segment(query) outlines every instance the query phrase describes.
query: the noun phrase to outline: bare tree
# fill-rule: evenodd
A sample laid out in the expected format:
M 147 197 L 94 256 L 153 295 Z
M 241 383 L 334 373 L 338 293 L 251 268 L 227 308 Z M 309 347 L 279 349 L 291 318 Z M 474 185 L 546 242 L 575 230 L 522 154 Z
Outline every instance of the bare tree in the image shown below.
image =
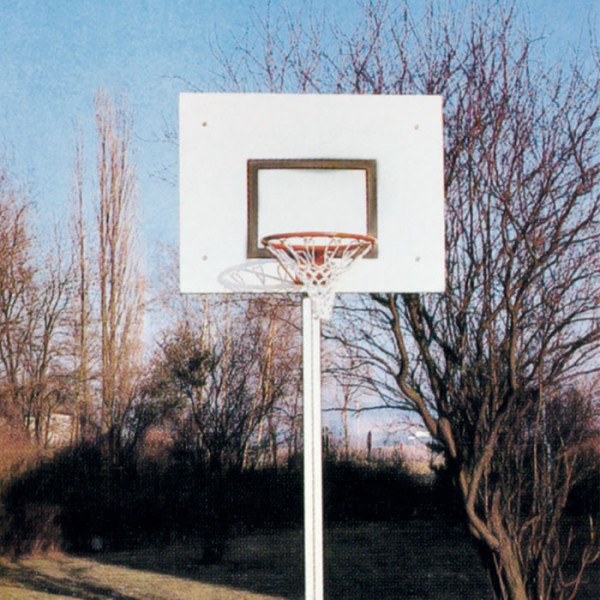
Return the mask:
M 247 303 L 245 321 L 250 325 L 245 329 L 250 335 L 258 364 L 256 402 L 269 407 L 259 427 L 255 451 L 255 462 L 265 462 L 276 468 L 279 463 L 281 442 L 287 447 L 288 454 L 290 448 L 298 449 L 297 445 L 300 435 L 300 421 L 299 400 L 301 392 L 301 352 L 299 332 L 295 324 L 295 314 L 298 308 L 287 298 L 261 297 Z M 268 460 L 261 460 L 261 456 L 267 449 Z
M 380 295 L 355 301 L 339 331 L 371 370 L 366 382 L 387 404 L 417 413 L 435 440 L 441 443 L 456 481 L 470 531 L 483 549 L 498 598 L 573 598 L 581 581 L 581 572 L 569 581 L 561 569 L 564 546 L 559 535 L 564 497 L 576 472 L 578 447 L 572 438 L 563 438 L 551 461 L 541 465 L 539 452 L 529 471 L 515 471 L 532 449 L 539 448 L 530 416 L 561 402 L 574 380 L 597 368 L 599 344 L 600 200 L 598 193 L 598 135 L 600 82 L 597 73 L 575 59 L 572 64 L 547 65 L 542 47 L 527 36 L 511 5 L 468 3 L 463 10 L 431 4 L 417 20 L 405 2 L 394 8 L 387 1 L 362 1 L 362 16 L 354 31 L 326 27 L 321 21 L 290 14 L 267 15 L 254 41 L 232 56 L 223 57 L 226 86 L 244 90 L 442 94 L 445 102 L 445 165 L 447 208 L 447 293 L 436 297 L 407 294 Z M 554 484 L 545 486 L 549 493 L 522 500 L 542 468 L 551 469 Z M 588 546 L 580 557 L 582 567 L 594 556 Z
M 162 404 L 170 419 L 179 422 L 176 428 L 188 441 L 189 447 L 200 453 L 200 458 L 217 471 L 228 468 L 244 468 L 262 464 L 278 465 L 280 442 L 288 444 L 287 418 L 289 403 L 297 402 L 300 376 L 298 356 L 299 348 L 298 333 L 287 316 L 289 309 L 276 299 L 258 298 L 218 298 L 184 298 L 179 317 L 167 328 L 155 358 L 151 382 L 147 389 L 152 400 Z
M 38 442 L 45 446 L 50 442 L 51 432 L 51 418 L 55 412 L 71 404 L 70 384 L 72 373 L 65 359 L 64 335 L 64 317 L 68 303 L 68 291 L 71 281 L 70 263 L 65 262 L 59 238 L 55 237 L 52 250 L 37 271 L 33 286 L 26 300 L 27 308 L 26 312 L 31 336 L 26 348 L 25 372 L 28 382 L 26 400 L 22 405 L 24 420 Z
M 257 412 L 265 415 L 259 421 L 245 448 L 243 462 L 244 466 L 266 465 L 277 466 L 283 455 L 296 456 L 301 448 L 302 414 L 300 357 L 301 353 L 300 336 L 296 315 L 298 304 L 285 297 L 280 298 L 264 296 L 248 297 L 235 295 L 222 298 L 211 296 L 183 295 L 178 292 L 178 261 L 175 252 L 167 248 L 161 252 L 162 258 L 158 284 L 154 288 L 157 293 L 156 304 L 165 324 L 165 335 L 183 343 L 182 331 L 195 332 L 196 346 L 211 349 L 215 343 L 227 343 L 233 352 L 247 352 L 252 371 L 247 382 L 251 389 L 251 398 Z
M 0 363 L 2 367 L 2 375 L 0 393 L 2 400 L 2 417 L 10 422 L 17 423 L 21 420 L 21 426 L 26 427 L 26 423 L 22 422 L 19 406 L 26 393 L 27 384 L 24 371 L 25 357 L 32 333 L 27 318 L 29 291 L 33 285 L 33 271 L 31 251 L 32 241 L 29 214 L 30 208 L 24 192 L 16 188 L 7 170 L 3 167 L 0 173 Z
M 2 379 L 0 391 L 3 401 L 2 416 L 23 431 L 33 434 L 39 444 L 45 445 L 48 440 L 48 424 L 51 414 L 68 400 L 67 390 L 68 370 L 62 361 L 61 334 L 63 325 L 61 319 L 66 307 L 68 286 L 70 282 L 70 270 L 62 255 L 58 237 L 53 240 L 53 250 L 46 251 L 34 242 L 34 233 L 29 206 L 25 193 L 15 187 L 7 171 L 3 171 L 0 176 L 0 372 Z
M 72 289 L 71 306 L 72 348 L 75 376 L 74 388 L 75 404 L 75 439 L 80 440 L 85 439 L 90 433 L 91 416 L 93 412 L 92 407 L 91 383 L 93 378 L 91 342 L 92 326 L 92 301 L 90 297 L 90 291 L 92 276 L 90 272 L 89 237 L 86 216 L 86 207 L 84 187 L 85 178 L 83 137 L 79 131 L 74 144 L 74 160 L 72 194 L 72 212 L 70 228 L 74 285 Z
M 372 378 L 362 352 L 358 352 L 351 344 L 339 343 L 334 332 L 333 339 L 328 340 L 331 349 L 327 367 L 324 371 L 323 376 L 331 380 L 333 384 L 333 388 L 329 395 L 332 399 L 331 406 L 323 409 L 330 412 L 339 412 L 341 417 L 343 441 L 343 460 L 349 460 L 351 456 L 349 417 L 356 416 L 358 407 L 365 409 L 364 396 L 371 393 L 371 384 Z M 378 397 L 373 397 L 375 403 Z M 367 386 L 364 381 L 369 382 Z
M 97 133 L 98 237 L 98 270 L 101 340 L 101 426 L 112 456 L 116 456 L 120 446 L 124 417 L 135 395 L 135 388 L 140 372 L 142 345 L 141 340 L 144 304 L 144 286 L 136 247 L 135 226 L 137 193 L 136 186 L 136 175 L 131 138 L 133 117 L 124 102 L 114 104 L 104 91 L 99 91 L 95 103 L 95 114 Z

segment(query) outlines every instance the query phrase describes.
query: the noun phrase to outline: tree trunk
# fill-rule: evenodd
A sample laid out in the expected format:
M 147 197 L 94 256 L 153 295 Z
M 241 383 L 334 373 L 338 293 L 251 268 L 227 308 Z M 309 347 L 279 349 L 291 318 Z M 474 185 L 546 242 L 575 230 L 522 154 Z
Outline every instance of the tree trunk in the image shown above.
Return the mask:
M 496 561 L 496 574 L 498 579 L 501 583 L 502 593 L 500 597 L 504 600 L 528 600 L 527 593 L 518 558 L 510 543 L 506 542 L 501 545 L 496 555 L 498 558 Z

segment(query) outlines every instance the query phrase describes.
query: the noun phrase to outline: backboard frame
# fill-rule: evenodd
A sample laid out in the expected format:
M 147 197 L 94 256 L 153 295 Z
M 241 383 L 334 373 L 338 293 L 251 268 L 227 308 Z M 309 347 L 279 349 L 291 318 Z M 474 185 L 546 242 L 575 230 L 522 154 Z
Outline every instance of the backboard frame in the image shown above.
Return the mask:
M 366 225 L 366 234 L 377 239 L 378 226 L 377 197 L 377 161 L 370 159 L 248 159 L 247 164 L 248 224 L 248 232 L 247 259 L 257 258 L 268 259 L 272 258 L 270 252 L 260 245 L 258 222 L 260 199 L 259 174 L 261 170 L 285 170 L 300 169 L 311 170 L 315 169 L 332 170 L 363 170 L 365 174 L 365 188 L 366 192 L 365 203 Z M 377 244 L 372 249 L 364 258 L 377 258 Z

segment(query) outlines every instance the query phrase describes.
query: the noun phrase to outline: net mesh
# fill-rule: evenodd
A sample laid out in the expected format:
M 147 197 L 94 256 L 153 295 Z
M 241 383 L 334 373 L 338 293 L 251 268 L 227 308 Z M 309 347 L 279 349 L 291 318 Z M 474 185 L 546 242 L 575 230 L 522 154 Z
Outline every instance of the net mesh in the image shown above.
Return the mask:
M 348 269 L 357 259 L 362 257 L 370 251 L 375 243 L 375 239 L 369 236 L 340 233 L 307 232 L 301 233 L 273 235 L 263 238 L 262 243 L 280 263 L 290 278 L 297 284 L 301 285 L 311 299 L 314 314 L 317 318 L 327 320 L 331 317 L 335 298 L 334 283 L 338 277 Z

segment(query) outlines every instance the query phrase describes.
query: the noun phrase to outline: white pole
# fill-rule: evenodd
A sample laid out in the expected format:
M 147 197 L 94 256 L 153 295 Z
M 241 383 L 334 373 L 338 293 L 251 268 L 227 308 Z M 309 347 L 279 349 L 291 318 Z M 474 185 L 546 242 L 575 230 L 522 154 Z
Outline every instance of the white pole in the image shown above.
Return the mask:
M 310 298 L 304 296 L 303 301 L 303 439 L 304 453 L 304 517 L 305 539 L 305 600 L 323 600 L 323 518 L 322 495 L 322 458 L 321 411 L 320 319 L 314 317 Z

